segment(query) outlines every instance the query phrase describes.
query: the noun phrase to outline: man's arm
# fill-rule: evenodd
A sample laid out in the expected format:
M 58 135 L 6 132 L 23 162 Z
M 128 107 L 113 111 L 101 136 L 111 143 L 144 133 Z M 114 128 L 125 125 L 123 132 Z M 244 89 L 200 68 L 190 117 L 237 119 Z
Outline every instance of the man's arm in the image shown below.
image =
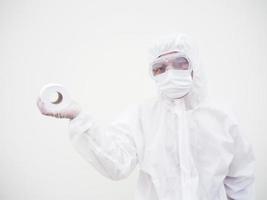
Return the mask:
M 236 122 L 230 126 L 230 132 L 232 136 L 233 134 L 234 140 L 234 157 L 230 166 L 228 174 L 225 178 L 224 182 L 227 195 L 229 200 L 250 200 L 254 199 L 254 184 L 255 174 L 254 176 L 255 171 L 254 167 L 255 163 L 255 159 L 251 144 L 250 145 L 242 134 Z
M 69 134 L 71 142 L 80 155 L 91 164 L 98 171 L 104 176 L 113 180 L 119 180 L 128 176 L 133 170 L 138 162 L 136 142 L 139 132 L 139 124 L 138 111 L 135 106 L 123 113 L 115 120 L 109 124 L 103 124 L 93 119 L 91 115 L 82 111 L 77 117 L 70 121 L 69 126 Z

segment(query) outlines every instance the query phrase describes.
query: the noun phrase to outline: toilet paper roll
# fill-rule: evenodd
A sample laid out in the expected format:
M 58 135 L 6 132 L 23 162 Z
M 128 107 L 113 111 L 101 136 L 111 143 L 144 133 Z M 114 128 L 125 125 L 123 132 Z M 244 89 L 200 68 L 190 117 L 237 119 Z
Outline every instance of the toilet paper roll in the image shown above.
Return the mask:
M 46 85 L 40 90 L 40 97 L 41 101 L 45 104 L 45 106 L 49 111 L 56 112 L 60 111 L 65 108 L 71 103 L 71 99 L 69 94 L 63 85 L 51 83 Z

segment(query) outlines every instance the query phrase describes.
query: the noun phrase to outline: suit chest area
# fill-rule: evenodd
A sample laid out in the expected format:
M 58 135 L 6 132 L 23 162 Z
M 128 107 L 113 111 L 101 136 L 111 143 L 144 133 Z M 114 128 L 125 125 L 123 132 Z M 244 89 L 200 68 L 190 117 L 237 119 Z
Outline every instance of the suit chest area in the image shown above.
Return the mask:
M 161 167 L 163 171 L 164 169 L 172 170 L 176 170 L 180 163 L 181 153 L 185 148 L 190 151 L 196 165 L 205 170 L 214 165 L 213 171 L 224 169 L 226 171 L 232 159 L 233 141 L 227 132 L 227 130 L 223 122 L 210 115 L 200 114 L 195 115 L 194 113 L 189 112 L 182 116 L 186 118 L 186 120 L 181 120 L 179 115 L 171 112 L 153 112 L 145 114 L 142 119 L 143 135 L 142 162 L 147 166 L 151 165 Z

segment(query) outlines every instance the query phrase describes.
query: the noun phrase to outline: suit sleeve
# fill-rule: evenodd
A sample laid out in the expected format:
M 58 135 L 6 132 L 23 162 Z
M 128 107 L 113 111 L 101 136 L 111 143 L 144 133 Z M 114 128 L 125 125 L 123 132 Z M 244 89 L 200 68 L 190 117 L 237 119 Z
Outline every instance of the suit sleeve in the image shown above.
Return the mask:
M 138 106 L 134 107 L 130 107 L 122 113 L 114 120 L 110 123 L 104 124 L 94 118 L 88 113 L 83 111 L 75 118 L 69 121 L 69 132 L 70 140 L 77 152 L 99 172 L 106 177 L 113 180 L 119 180 L 127 177 L 133 170 L 138 163 L 137 148 L 137 139 L 140 132 L 140 127 L 138 113 Z
M 255 159 L 253 150 L 251 145 L 244 136 L 240 130 L 240 126 L 236 123 L 232 123 L 229 130 L 234 139 L 234 156 L 231 164 L 229 168 L 228 174 L 225 178 L 224 182 L 227 195 L 229 200 L 254 200 L 254 190 L 255 168 Z

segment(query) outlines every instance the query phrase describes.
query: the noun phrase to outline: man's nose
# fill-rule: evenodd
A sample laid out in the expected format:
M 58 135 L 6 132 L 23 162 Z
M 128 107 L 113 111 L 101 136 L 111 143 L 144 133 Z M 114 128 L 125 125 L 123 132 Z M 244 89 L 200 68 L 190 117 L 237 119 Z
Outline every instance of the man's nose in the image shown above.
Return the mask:
M 174 69 L 173 68 L 172 64 L 168 64 L 166 67 L 166 71 L 170 69 Z

